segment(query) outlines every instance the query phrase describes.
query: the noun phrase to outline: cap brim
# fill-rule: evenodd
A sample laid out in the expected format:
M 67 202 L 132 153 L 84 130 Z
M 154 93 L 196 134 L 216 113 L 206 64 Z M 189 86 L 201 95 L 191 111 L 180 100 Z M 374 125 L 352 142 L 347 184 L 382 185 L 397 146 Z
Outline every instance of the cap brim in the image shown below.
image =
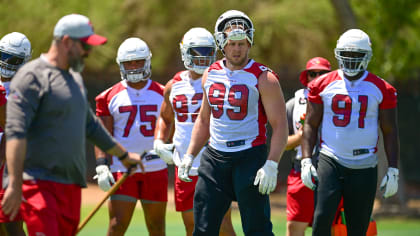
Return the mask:
M 87 37 L 79 39 L 87 44 L 94 46 L 98 45 L 102 45 L 106 43 L 107 42 L 107 38 L 104 37 L 96 34 L 94 34 Z
M 316 64 L 311 66 L 305 69 L 308 70 L 323 70 L 330 71 L 330 68 L 326 66 L 324 66 L 320 64 Z

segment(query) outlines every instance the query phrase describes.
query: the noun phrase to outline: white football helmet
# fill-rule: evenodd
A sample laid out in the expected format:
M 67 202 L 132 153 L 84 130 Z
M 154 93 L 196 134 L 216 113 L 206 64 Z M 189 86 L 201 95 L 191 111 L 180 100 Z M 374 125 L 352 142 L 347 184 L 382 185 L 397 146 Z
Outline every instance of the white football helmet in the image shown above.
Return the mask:
M 186 69 L 191 70 L 199 74 L 203 74 L 206 68 L 210 66 L 216 59 L 216 53 L 217 49 L 215 41 L 212 34 L 204 28 L 197 27 L 191 29 L 185 33 L 181 42 L 180 43 L 180 48 L 181 52 L 182 60 Z
M 371 43 L 369 37 L 366 33 L 359 29 L 350 29 L 341 35 L 337 42 L 334 52 L 340 68 L 346 75 L 350 76 L 354 76 L 361 72 L 366 70 L 372 56 Z
M 138 38 L 133 37 L 125 40 L 120 46 L 118 50 L 116 61 L 120 67 L 121 80 L 126 80 L 130 82 L 136 83 L 140 81 L 146 81 L 150 78 L 152 73 L 151 68 L 151 60 L 152 54 L 149 49 L 146 43 L 142 40 Z M 144 58 L 145 62 L 144 67 L 130 70 L 125 69 L 123 63 L 124 62 L 138 60 L 143 60 Z
M 30 60 L 32 52 L 31 51 L 31 44 L 27 37 L 23 34 L 18 32 L 13 32 L 4 36 L 0 41 L 0 75 L 5 78 L 9 78 L 13 77 L 17 70 L 25 63 Z
M 223 49 L 226 44 L 228 39 L 233 40 L 241 40 L 246 38 L 251 45 L 253 44 L 253 34 L 255 30 L 253 24 L 251 20 L 247 15 L 240 11 L 234 10 L 229 10 L 222 14 L 218 19 L 215 26 L 215 33 L 214 33 L 218 47 L 223 53 Z M 225 33 L 226 29 L 230 29 L 228 28 L 233 28 L 229 33 Z

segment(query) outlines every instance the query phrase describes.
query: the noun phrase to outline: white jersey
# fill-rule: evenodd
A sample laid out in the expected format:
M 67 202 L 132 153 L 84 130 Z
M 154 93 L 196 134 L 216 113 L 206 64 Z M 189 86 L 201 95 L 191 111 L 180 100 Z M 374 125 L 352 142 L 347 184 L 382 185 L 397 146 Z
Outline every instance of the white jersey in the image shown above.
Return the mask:
M 397 103 L 396 92 L 395 88 L 379 77 L 366 71 L 364 75 L 359 79 L 355 81 L 350 81 L 345 78 L 341 70 L 337 70 L 318 78 L 310 84 L 310 91 L 308 97 L 309 101 L 323 104 L 323 114 L 321 134 L 321 152 L 336 159 L 341 164 L 350 168 L 366 168 L 376 166 L 377 162 L 376 156 L 378 139 L 378 125 L 379 109 L 386 109 L 395 108 Z
M 125 80 L 118 83 L 106 90 L 96 97 L 96 116 L 112 116 L 113 120 L 113 135 L 116 140 L 130 152 L 134 152 L 140 155 L 153 149 L 154 134 L 157 118 L 158 117 L 163 99 L 163 91 L 164 87 L 160 84 L 152 80 L 148 80 L 147 85 L 140 90 L 135 89 L 128 86 Z M 146 172 L 157 171 L 167 168 L 166 163 L 161 158 L 157 158 L 156 154 L 152 151 L 153 156 L 148 155 L 142 159 Z M 110 166 L 111 172 L 126 171 L 126 169 L 115 155 Z
M 227 152 L 234 152 L 243 150 L 266 143 L 266 126 L 267 120 L 258 88 L 258 80 L 260 75 L 265 71 L 270 71 L 267 67 L 252 60 L 242 69 L 232 71 L 225 67 L 224 59 L 216 62 L 210 66 L 207 79 L 204 85 L 211 109 L 210 126 L 210 140 L 209 145 L 217 150 Z
M 191 139 L 191 135 L 194 123 L 199 113 L 202 102 L 203 92 L 201 85 L 201 78 L 194 80 L 191 79 L 189 71 L 183 71 L 176 74 L 172 80 L 172 87 L 169 98 L 175 117 L 175 132 L 173 138 L 173 143 L 175 146 L 174 154 L 173 158 L 175 165 L 180 166 L 182 159 L 188 148 Z M 188 175 L 194 176 L 198 175 L 197 170 L 200 164 L 201 155 L 204 149 L 204 147 L 195 158 L 191 169 Z
M 295 92 L 294 100 L 293 115 L 293 119 L 292 117 L 293 123 L 293 129 L 295 134 L 299 132 L 298 131 L 302 126 L 302 118 L 305 116 L 306 112 L 307 98 L 308 90 L 306 89 L 300 89 Z M 296 154 L 296 158 L 297 160 L 301 160 L 302 154 L 301 145 L 299 145 L 295 147 Z

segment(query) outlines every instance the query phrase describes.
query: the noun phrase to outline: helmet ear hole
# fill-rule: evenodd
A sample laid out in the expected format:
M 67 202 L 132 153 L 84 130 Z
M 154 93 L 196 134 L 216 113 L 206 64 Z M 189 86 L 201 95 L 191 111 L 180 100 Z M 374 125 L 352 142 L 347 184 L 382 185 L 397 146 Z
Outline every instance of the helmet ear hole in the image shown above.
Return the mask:
M 139 38 L 132 37 L 125 40 L 120 46 L 118 50 L 117 55 L 116 61 L 120 68 L 121 79 L 124 80 L 135 83 L 142 81 L 146 81 L 150 78 L 152 73 L 151 66 L 151 60 L 152 54 L 148 46 L 144 41 Z M 129 69 L 125 69 L 123 62 L 131 61 L 135 61 L 138 60 L 145 60 L 144 66 L 141 68 Z

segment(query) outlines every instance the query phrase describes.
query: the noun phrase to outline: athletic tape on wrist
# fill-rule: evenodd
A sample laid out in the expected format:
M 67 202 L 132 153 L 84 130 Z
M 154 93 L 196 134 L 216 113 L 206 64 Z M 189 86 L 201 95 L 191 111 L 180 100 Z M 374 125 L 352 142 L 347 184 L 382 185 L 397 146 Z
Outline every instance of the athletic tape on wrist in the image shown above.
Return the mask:
M 126 152 L 121 156 L 117 158 L 121 161 L 125 159 L 128 155 L 128 152 Z

